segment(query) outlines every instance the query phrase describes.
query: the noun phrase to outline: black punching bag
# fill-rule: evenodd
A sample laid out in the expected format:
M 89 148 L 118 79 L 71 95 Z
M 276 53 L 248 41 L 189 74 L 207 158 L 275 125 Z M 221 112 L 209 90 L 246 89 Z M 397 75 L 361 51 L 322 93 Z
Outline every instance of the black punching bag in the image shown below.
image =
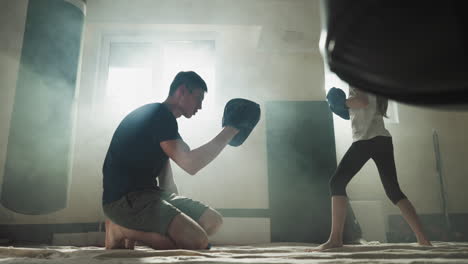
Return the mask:
M 51 213 L 66 207 L 70 180 L 70 170 L 72 146 L 72 134 L 77 77 L 83 28 L 85 2 L 78 0 L 30 0 L 28 4 L 24 34 L 9 134 L 1 197 L 1 202 L 3 206 L 15 212 L 33 215 Z
M 321 42 L 321 49 L 329 68 L 345 81 L 355 87 L 402 102 L 417 104 L 446 106 L 452 108 L 465 108 L 468 103 L 468 18 L 464 1 L 449 0 L 439 1 L 418 1 L 396 0 L 387 1 L 365 0 L 352 1 L 348 0 L 324 0 L 321 2 L 323 31 Z

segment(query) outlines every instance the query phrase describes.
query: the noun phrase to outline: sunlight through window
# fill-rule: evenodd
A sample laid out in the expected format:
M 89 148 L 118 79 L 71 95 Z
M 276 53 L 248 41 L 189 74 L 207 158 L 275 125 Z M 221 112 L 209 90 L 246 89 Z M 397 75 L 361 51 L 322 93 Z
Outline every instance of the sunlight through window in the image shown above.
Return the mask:
M 148 90 L 151 88 L 152 78 L 152 74 L 151 69 L 145 68 L 110 68 L 109 71 L 108 85 L 107 92 L 107 96 L 111 97 L 130 98 L 135 98 L 138 96 L 131 90 L 136 90 L 135 87 L 139 87 L 138 90 Z
M 203 111 L 197 112 L 198 127 L 204 123 L 210 123 L 214 119 L 213 114 L 215 91 L 214 87 L 215 81 L 215 40 L 195 40 L 179 41 L 165 40 L 152 43 L 124 42 L 111 43 L 105 96 L 106 108 L 108 110 L 113 123 L 119 122 L 127 114 L 138 107 L 148 103 L 164 101 L 168 95 L 170 85 L 177 73 L 181 71 L 195 71 L 204 79 L 207 84 L 209 92 L 204 96 Z M 190 120 L 178 119 L 180 131 L 185 131 L 191 127 Z M 186 136 L 196 141 L 202 140 L 196 132 Z

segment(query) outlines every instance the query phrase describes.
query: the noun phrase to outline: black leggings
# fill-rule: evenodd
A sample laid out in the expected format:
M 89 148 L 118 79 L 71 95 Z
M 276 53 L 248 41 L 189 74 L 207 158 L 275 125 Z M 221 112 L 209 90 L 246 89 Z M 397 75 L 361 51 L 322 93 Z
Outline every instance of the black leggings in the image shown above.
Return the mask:
M 393 148 L 392 137 L 378 136 L 368 140 L 363 140 L 354 142 L 345 154 L 333 176 L 330 180 L 331 195 L 334 196 L 338 195 L 342 196 L 346 196 L 346 187 L 350 181 L 370 158 L 372 158 L 376 165 L 385 191 L 390 200 L 395 204 L 406 197 L 401 190 L 398 183 Z

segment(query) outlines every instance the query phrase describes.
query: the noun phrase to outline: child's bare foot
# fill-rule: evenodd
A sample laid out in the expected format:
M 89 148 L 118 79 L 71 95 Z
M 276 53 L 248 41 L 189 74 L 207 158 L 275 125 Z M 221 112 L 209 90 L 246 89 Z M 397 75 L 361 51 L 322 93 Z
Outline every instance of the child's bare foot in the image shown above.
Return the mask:
M 333 248 L 338 248 L 343 246 L 342 242 L 339 242 L 331 241 L 330 240 L 314 248 L 307 250 L 309 252 L 317 252 Z
M 422 240 L 418 240 L 418 244 L 422 246 L 432 246 L 431 242 L 429 240 L 425 239 L 420 239 Z
M 431 242 L 430 242 L 424 234 L 417 234 L 416 237 L 417 241 L 420 246 L 432 246 Z

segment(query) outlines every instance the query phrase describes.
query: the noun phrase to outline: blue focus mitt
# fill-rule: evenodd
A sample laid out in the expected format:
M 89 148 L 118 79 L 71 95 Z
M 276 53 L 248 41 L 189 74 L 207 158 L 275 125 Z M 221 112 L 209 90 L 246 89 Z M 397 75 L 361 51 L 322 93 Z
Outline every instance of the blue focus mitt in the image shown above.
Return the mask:
M 347 106 L 346 105 L 346 95 L 343 90 L 333 87 L 328 91 L 327 96 L 327 101 L 332 112 L 344 119 L 348 120 L 350 119 L 349 110 Z
M 232 146 L 238 146 L 242 144 L 249 135 L 258 122 L 260 118 L 260 108 L 259 104 L 249 100 L 240 98 L 236 98 L 229 101 L 226 105 L 224 111 L 222 123 L 222 127 L 228 126 L 232 126 L 240 131 L 234 137 L 228 144 Z

